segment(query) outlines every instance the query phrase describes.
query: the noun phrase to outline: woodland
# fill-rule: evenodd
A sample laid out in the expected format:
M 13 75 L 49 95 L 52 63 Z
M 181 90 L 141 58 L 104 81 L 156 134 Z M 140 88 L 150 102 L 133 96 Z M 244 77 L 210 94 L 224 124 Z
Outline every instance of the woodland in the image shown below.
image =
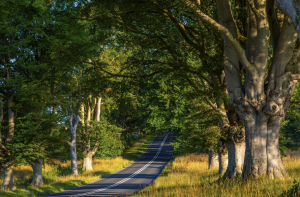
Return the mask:
M 55 160 L 71 162 L 69 175 L 78 176 L 78 161 L 82 161 L 84 171 L 93 171 L 93 158 L 114 158 L 121 155 L 142 135 L 174 131 L 177 135 L 175 150 L 182 153 L 193 152 L 204 152 L 209 154 L 208 168 L 218 167 L 223 179 L 232 180 L 237 177 L 242 180 L 255 179 L 264 176 L 270 179 L 288 179 L 289 175 L 282 161 L 287 149 L 299 150 L 300 144 L 300 67 L 300 2 L 293 0 L 90 0 L 1 0 L 0 6 L 0 170 L 3 175 L 2 190 L 14 189 L 14 168 L 24 165 L 30 165 L 33 171 L 31 185 L 43 186 L 43 165 L 50 164 Z

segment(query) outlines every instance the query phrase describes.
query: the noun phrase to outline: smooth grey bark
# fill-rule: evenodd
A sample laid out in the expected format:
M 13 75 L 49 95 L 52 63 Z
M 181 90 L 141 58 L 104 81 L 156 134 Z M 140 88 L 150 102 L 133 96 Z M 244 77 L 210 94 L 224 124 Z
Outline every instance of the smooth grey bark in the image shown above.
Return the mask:
M 210 151 L 209 151 L 208 155 L 209 155 L 208 165 L 208 169 L 216 168 L 219 167 L 218 156 L 218 154 L 214 153 Z
M 237 81 L 241 82 L 239 63 L 239 55 L 237 54 L 235 49 L 231 42 L 225 37 L 224 38 L 224 43 L 225 55 L 223 65 L 224 65 L 225 77 L 228 92 L 229 96 L 230 99 L 235 98 L 241 97 L 243 90 L 242 83 L 237 83 Z M 235 21 L 232 15 L 230 1 L 228 0 L 217 0 L 217 5 L 219 21 L 220 24 L 227 28 L 232 35 L 233 37 L 238 38 L 238 33 Z M 230 75 L 227 74 L 230 73 Z M 232 102 L 232 100 L 229 101 Z
M 238 111 L 239 115 L 244 121 L 246 132 L 246 151 L 244 169 L 244 179 L 248 176 L 257 177 L 261 175 L 267 175 L 272 178 L 284 178 L 287 174 L 285 169 L 281 162 L 278 139 L 280 126 L 283 118 L 284 118 L 294 86 L 296 82 L 290 81 L 290 73 L 287 68 L 293 55 L 292 49 L 294 48 L 296 35 L 293 29 L 289 24 L 289 20 L 286 16 L 277 45 L 277 49 L 274 53 L 273 63 L 269 72 L 269 79 L 267 89 L 259 88 L 266 91 L 265 92 L 257 91 L 257 86 L 262 86 L 264 75 L 263 70 L 257 70 L 257 74 L 252 73 L 252 79 L 246 81 L 246 96 L 239 102 L 235 102 L 237 108 L 241 108 Z M 256 61 L 259 68 L 264 68 L 267 62 L 262 62 Z M 257 26 L 258 32 L 260 27 L 262 32 L 263 27 Z M 262 33 L 260 36 L 264 37 Z
M 2 188 L 4 190 L 9 190 L 13 189 L 14 185 L 14 177 L 13 179 L 14 171 L 14 166 L 10 166 L 8 167 L 4 167 L 3 177 L 3 181 Z
M 228 152 L 228 158 L 229 156 L 228 162 L 228 166 L 225 173 L 224 174 L 223 178 L 232 178 L 236 176 L 241 176 L 243 167 L 245 152 L 245 142 L 243 138 L 240 142 L 236 142 L 233 140 L 228 140 L 225 142 Z
M 43 159 L 40 158 L 30 163 L 33 170 L 33 174 L 32 183 L 30 184 L 38 186 L 40 185 L 44 185 L 42 169 Z
M 76 131 L 79 119 L 79 115 L 77 115 L 71 114 L 68 119 L 69 119 L 70 130 L 71 136 L 71 140 L 66 142 L 70 145 L 71 166 L 71 175 L 78 175 L 77 160 L 76 143 Z
M 279 22 L 276 15 L 274 2 L 276 1 L 274 0 L 268 0 L 266 6 L 267 15 L 270 28 L 272 42 L 273 48 L 273 55 L 277 48 L 277 44 L 279 39 L 280 33 L 280 27 Z
M 95 108 L 95 115 L 94 120 L 99 121 L 100 121 L 101 111 L 101 106 L 102 96 L 100 96 L 97 100 L 96 104 L 97 102 L 97 104 Z
M 280 158 L 278 140 L 279 129 L 287 107 L 292 90 L 293 83 L 290 79 L 292 74 L 286 70 L 288 64 L 292 57 L 295 42 L 294 38 L 295 34 L 290 26 L 287 17 L 278 38 L 277 26 L 271 26 L 273 33 L 273 41 L 276 45 L 273 61 L 269 74 L 268 88 L 265 90 L 265 83 L 268 55 L 268 47 L 269 29 L 268 22 L 272 19 L 267 17 L 266 12 L 267 7 L 271 8 L 267 6 L 266 1 L 261 1 L 255 0 L 254 2 L 248 3 L 249 15 L 247 52 L 246 53 L 248 62 L 246 61 L 243 65 L 247 71 L 247 74 L 243 91 L 235 87 L 241 83 L 241 79 L 236 78 L 236 70 L 229 70 L 225 67 L 233 68 L 233 61 L 229 59 L 235 56 L 228 55 L 228 61 L 226 64 L 226 51 L 230 52 L 233 49 L 243 55 L 239 55 L 239 61 L 245 55 L 237 46 L 226 46 L 228 36 L 224 34 L 225 40 L 225 61 L 224 59 L 225 74 L 232 82 L 227 84 L 231 104 L 235 110 L 239 115 L 240 119 L 244 122 L 246 134 L 246 152 L 244 166 L 244 179 L 248 176 L 256 177 L 267 174 L 272 178 L 274 177 L 283 178 L 285 170 L 279 161 Z M 233 32 L 229 22 L 231 13 L 230 8 L 225 8 L 224 4 L 230 5 L 229 0 L 218 0 L 217 3 L 224 3 L 218 11 L 219 17 L 223 19 L 219 23 L 228 29 L 227 30 L 235 37 L 235 32 Z M 231 159 L 234 149 L 241 149 L 232 141 L 226 144 L 229 154 L 229 160 L 228 169 L 232 167 Z M 231 173 L 226 172 L 225 175 L 232 177 Z M 230 39 L 230 44 L 237 42 Z M 240 173 L 240 166 L 235 173 Z
M 232 178 L 235 176 L 240 176 L 242 173 L 242 169 L 245 151 L 245 143 L 244 138 L 245 132 L 236 128 L 238 127 L 231 124 L 236 123 L 239 120 L 232 118 L 236 114 L 233 109 L 228 110 L 232 106 L 227 106 L 227 119 L 223 117 L 222 124 L 223 142 L 226 146 L 228 153 L 228 164 L 225 172 L 222 178 Z M 240 58 L 231 42 L 224 36 L 224 46 L 225 50 L 224 65 L 225 77 L 227 88 L 231 103 L 233 102 L 232 98 L 237 98 L 242 97 L 243 93 L 243 89 L 240 76 L 240 69 L 239 64 Z M 230 1 L 228 0 L 217 0 L 217 6 L 219 19 L 219 23 L 228 29 L 232 36 L 238 38 L 238 32 L 236 23 L 232 15 Z M 247 30 L 254 33 L 256 33 L 251 27 Z M 252 53 L 256 48 L 251 48 Z M 256 25 L 254 24 L 248 23 L 251 25 Z
M 93 170 L 92 165 L 92 155 L 86 155 L 85 159 L 84 157 L 83 165 L 83 169 L 87 171 L 89 171 Z
M 277 7 L 285 14 L 290 17 L 295 28 L 298 35 L 298 37 L 300 42 L 300 2 L 297 0 L 277 0 L 276 3 Z
M 219 151 L 218 155 L 219 161 L 219 172 L 217 173 L 221 174 L 225 173 L 226 170 L 228 166 L 228 153 L 223 151 Z
M 218 149 L 219 166 L 219 172 L 217 173 L 221 174 L 224 174 L 228 166 L 228 152 L 223 139 L 220 139 L 218 143 L 218 147 L 219 151 Z M 224 117 L 221 121 L 219 122 L 223 122 L 223 121 Z M 220 127 L 222 125 L 221 123 Z

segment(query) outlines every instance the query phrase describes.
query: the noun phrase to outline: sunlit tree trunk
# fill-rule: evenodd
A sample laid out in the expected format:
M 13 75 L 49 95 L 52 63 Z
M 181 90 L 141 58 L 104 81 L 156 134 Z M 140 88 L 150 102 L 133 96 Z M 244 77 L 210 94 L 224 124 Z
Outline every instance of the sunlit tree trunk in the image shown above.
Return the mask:
M 4 167 L 3 180 L 2 189 L 5 190 L 9 190 L 13 189 L 14 185 L 14 177 L 13 179 L 14 173 L 14 166 Z
M 96 152 L 98 148 L 99 144 L 99 140 L 96 141 L 93 147 L 91 147 L 90 136 L 90 128 L 89 121 L 91 120 L 92 114 L 91 108 L 92 106 L 92 98 L 90 98 L 89 101 L 86 106 L 87 110 L 86 111 L 86 122 L 87 126 L 85 129 L 84 134 L 85 142 L 83 152 L 85 156 L 83 163 L 83 170 L 89 171 L 93 170 L 92 165 L 92 158 Z M 94 121 L 96 121 L 100 122 L 101 102 L 102 98 L 101 95 L 98 99 L 97 97 L 96 104 L 94 110 Z M 84 106 L 83 109 L 84 111 Z
M 219 165 L 218 154 L 214 153 L 210 151 L 209 151 L 208 155 L 209 155 L 208 165 L 208 169 L 216 168 L 220 166 Z
M 220 149 L 218 152 L 219 164 L 219 172 L 217 173 L 221 174 L 225 173 L 226 170 L 228 165 L 228 155 L 227 150 L 225 146 L 223 141 L 220 140 L 218 145 Z
M 232 178 L 236 176 L 241 176 L 243 167 L 245 152 L 245 143 L 244 136 L 239 143 L 239 141 L 231 140 L 227 140 L 226 145 L 228 153 L 228 166 L 225 173 L 223 177 L 226 178 Z
M 77 115 L 71 114 L 68 119 L 69 119 L 70 130 L 71 136 L 71 140 L 69 141 L 67 141 L 70 146 L 70 150 L 71 164 L 71 175 L 78 175 L 77 160 L 76 143 L 76 131 L 79 119 L 79 115 Z

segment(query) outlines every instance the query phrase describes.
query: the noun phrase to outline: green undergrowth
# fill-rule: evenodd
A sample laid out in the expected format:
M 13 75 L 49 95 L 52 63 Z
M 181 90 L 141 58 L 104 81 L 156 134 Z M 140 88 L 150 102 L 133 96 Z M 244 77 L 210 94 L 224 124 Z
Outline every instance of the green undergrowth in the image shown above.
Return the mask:
M 107 176 L 114 173 L 127 166 L 134 162 L 146 149 L 153 139 L 154 139 L 155 135 L 146 135 L 141 138 L 134 143 L 132 147 L 125 151 L 123 155 L 112 159 L 93 159 L 93 171 L 87 172 L 82 171 L 82 163 L 78 162 L 78 168 L 80 175 L 76 177 L 67 175 L 70 173 L 70 161 L 61 164 L 58 160 L 56 165 L 44 165 L 43 171 L 43 175 L 45 184 L 44 186 L 32 186 L 30 185 L 32 178 L 32 170 L 30 166 L 21 166 L 15 169 L 15 181 L 16 189 L 9 191 L 0 191 L 0 197 L 22 197 L 26 196 L 31 197 L 44 195 L 58 192 L 77 187 L 82 185 L 87 184 Z M 0 176 L 0 185 L 2 185 L 2 176 Z

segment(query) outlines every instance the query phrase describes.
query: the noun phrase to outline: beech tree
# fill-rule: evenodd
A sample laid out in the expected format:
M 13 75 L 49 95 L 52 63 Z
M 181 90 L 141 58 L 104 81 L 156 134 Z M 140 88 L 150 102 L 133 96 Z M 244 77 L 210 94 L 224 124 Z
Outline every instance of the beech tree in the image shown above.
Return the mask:
M 281 123 L 286 114 L 293 91 L 299 77 L 299 65 L 298 61 L 299 51 L 296 44 L 297 36 L 295 29 L 290 18 L 286 15 L 282 25 L 277 22 L 277 18 L 274 1 L 248 1 L 248 19 L 247 44 L 245 50 L 239 43 L 238 36 L 235 31 L 236 24 L 232 16 L 230 1 L 226 0 L 217 1 L 218 5 L 223 5 L 218 10 L 218 14 L 221 19 L 219 23 L 201 11 L 197 2 L 186 0 L 179 0 L 197 16 L 198 20 L 206 22 L 224 35 L 225 45 L 229 45 L 225 49 L 225 57 L 224 62 L 226 83 L 230 98 L 230 104 L 238 114 L 241 120 L 244 122 L 246 135 L 246 150 L 244 166 L 244 179 L 248 176 L 257 177 L 261 175 L 267 175 L 272 178 L 283 178 L 288 175 L 282 163 L 279 151 L 279 131 Z M 268 47 L 273 46 L 273 57 L 271 66 L 268 69 Z M 240 70 L 239 61 L 247 73 L 241 75 Z M 270 33 L 272 42 L 269 42 Z M 235 52 L 230 54 L 230 49 Z M 245 80 L 241 80 L 244 75 Z
M 82 112 L 81 119 L 81 124 L 85 126 L 84 127 L 82 132 L 84 144 L 83 142 L 83 152 L 85 156 L 83 163 L 83 169 L 87 171 L 93 170 L 92 169 L 92 158 L 95 154 L 99 146 L 100 141 L 99 136 L 95 136 L 96 140 L 93 146 L 92 147 L 91 140 L 91 130 L 92 126 L 97 126 L 95 125 L 91 125 L 90 121 L 92 120 L 92 116 L 94 113 L 94 117 L 93 120 L 99 122 L 100 122 L 101 102 L 102 98 L 100 95 L 98 98 L 94 98 L 90 96 L 86 99 L 86 102 L 81 104 L 81 114 Z

